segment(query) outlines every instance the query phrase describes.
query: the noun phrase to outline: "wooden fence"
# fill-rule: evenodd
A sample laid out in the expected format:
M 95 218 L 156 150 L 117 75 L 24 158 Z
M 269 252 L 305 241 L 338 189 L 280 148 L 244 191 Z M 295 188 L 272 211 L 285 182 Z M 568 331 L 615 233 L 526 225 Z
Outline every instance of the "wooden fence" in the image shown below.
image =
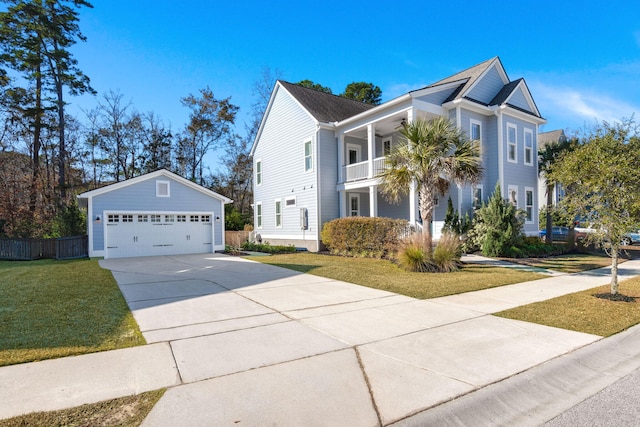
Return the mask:
M 78 236 L 49 239 L 32 239 L 26 238 L 18 239 L 0 238 L 0 259 L 9 260 L 33 260 L 46 258 L 61 259 L 66 259 L 83 258 L 88 257 L 88 237 L 86 236 Z

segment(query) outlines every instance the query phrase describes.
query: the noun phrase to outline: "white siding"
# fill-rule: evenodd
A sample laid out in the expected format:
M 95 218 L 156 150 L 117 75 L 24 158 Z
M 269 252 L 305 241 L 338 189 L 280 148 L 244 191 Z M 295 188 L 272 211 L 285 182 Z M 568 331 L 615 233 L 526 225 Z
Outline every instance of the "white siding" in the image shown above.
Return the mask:
M 317 198 L 318 184 L 316 177 L 318 160 L 322 166 L 322 160 L 316 157 L 316 121 L 282 88 L 278 88 L 276 92 L 254 152 L 254 158 L 262 161 L 262 185 L 254 189 L 254 200 L 262 202 L 263 224 L 260 233 L 264 240 L 270 241 L 280 239 L 316 239 L 318 233 Z M 289 197 L 296 197 L 296 207 L 282 207 L 282 225 L 279 229 L 275 227 L 275 199 L 284 200 Z M 312 171 L 304 172 L 304 141 L 312 140 L 313 166 Z M 303 233 L 300 228 L 300 208 L 308 208 L 308 229 Z M 333 174 L 333 189 L 335 193 L 335 179 L 337 172 Z M 320 155 L 327 157 L 323 147 Z

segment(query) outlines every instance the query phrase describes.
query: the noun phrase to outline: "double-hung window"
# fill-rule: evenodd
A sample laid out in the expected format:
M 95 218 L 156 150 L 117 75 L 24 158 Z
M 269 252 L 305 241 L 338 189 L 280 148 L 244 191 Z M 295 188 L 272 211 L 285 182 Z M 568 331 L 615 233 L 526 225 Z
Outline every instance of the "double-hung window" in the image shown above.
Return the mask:
M 470 122 L 470 139 L 473 141 L 477 141 L 479 152 L 481 156 L 482 153 L 482 141 L 481 122 L 476 120 L 471 119 Z
M 281 201 L 282 200 L 279 199 L 275 200 L 275 224 L 276 228 L 278 228 L 282 227 L 282 206 Z
M 262 218 L 263 220 L 262 211 L 262 204 L 261 202 L 257 202 L 255 206 L 256 210 L 255 209 L 256 217 L 256 225 L 258 229 L 262 228 Z
M 507 124 L 507 161 L 517 163 L 517 127 L 511 124 Z
M 474 209 L 478 209 L 483 206 L 482 205 L 483 200 L 482 197 L 482 186 L 475 186 L 473 189 L 473 207 Z
M 256 186 L 260 186 L 262 183 L 262 163 L 261 159 L 257 159 L 259 160 L 256 160 Z
M 312 141 L 308 140 L 304 142 L 304 171 L 307 172 L 312 170 L 313 166 L 313 162 Z
M 528 186 L 525 190 L 525 199 L 526 221 L 528 223 L 533 223 L 534 217 L 533 219 L 534 207 L 534 189 Z
M 529 129 L 524 129 L 524 163 L 527 165 L 533 165 L 533 132 Z

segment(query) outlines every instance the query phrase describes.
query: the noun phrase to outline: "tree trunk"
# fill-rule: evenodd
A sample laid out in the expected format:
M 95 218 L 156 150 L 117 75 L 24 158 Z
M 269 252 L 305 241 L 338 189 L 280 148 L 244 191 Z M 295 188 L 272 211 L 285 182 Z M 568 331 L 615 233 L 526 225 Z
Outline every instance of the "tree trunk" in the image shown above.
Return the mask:
M 65 130 L 64 105 L 63 94 L 63 87 L 62 82 L 58 77 L 56 80 L 56 86 L 58 110 L 59 130 L 58 128 L 59 136 L 59 181 L 60 203 L 64 203 L 66 196 L 66 177 L 65 173 L 66 157 Z
M 546 220 L 546 230 L 545 243 L 550 244 L 552 243 L 552 216 L 553 198 L 553 194 L 554 186 L 554 184 L 547 185 L 547 193 Z
M 611 247 L 612 255 L 611 281 L 611 294 L 615 295 L 619 293 L 618 276 L 618 245 L 613 245 L 613 243 Z
M 40 161 L 41 139 L 42 117 L 42 85 L 41 68 L 38 64 L 36 75 L 36 88 L 35 107 L 34 128 L 32 154 L 32 183 L 30 197 L 30 204 L 29 208 L 33 218 L 35 216 L 37 205 L 38 185 L 40 178 Z
M 430 255 L 433 249 L 433 236 L 431 227 L 431 223 L 433 218 L 433 190 L 427 185 L 423 185 L 419 191 L 420 205 L 420 211 L 423 224 L 424 244 L 424 248 Z

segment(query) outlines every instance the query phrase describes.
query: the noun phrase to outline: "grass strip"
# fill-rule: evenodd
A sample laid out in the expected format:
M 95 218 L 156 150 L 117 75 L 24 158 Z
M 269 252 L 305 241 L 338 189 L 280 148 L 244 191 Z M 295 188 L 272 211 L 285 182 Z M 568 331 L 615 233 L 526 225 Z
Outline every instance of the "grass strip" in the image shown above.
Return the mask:
M 635 302 L 612 301 L 595 297 L 596 294 L 610 293 L 610 286 L 607 285 L 519 307 L 496 313 L 497 316 L 555 327 L 607 337 L 625 330 L 634 325 L 640 323 L 640 276 L 620 282 L 619 290 L 621 294 L 635 298 Z
M 110 271 L 100 268 L 96 260 L 72 260 L 68 261 L 40 260 L 25 262 L 0 261 L 0 323 L 2 327 L 0 338 L 0 366 L 142 345 L 145 341 Z
M 605 256 L 589 254 L 567 254 L 545 258 L 540 258 L 504 259 L 503 260 L 536 267 L 567 273 L 574 273 L 610 266 L 611 264 L 611 258 Z M 626 260 L 620 260 L 622 263 Z
M 390 261 L 366 258 L 351 258 L 312 253 L 296 253 L 294 254 L 283 254 L 266 257 L 246 257 L 249 259 L 297 271 L 396 293 L 419 299 L 432 298 L 540 279 L 548 276 L 536 273 L 498 267 L 475 265 L 465 265 L 460 271 L 451 273 L 418 273 L 406 272 Z
M 165 389 L 158 390 L 92 404 L 88 404 L 73 408 L 47 412 L 38 412 L 3 420 L 0 420 L 0 427 L 46 426 L 53 427 L 78 427 L 82 426 L 103 427 L 119 426 L 126 427 L 139 426 L 164 393 Z

